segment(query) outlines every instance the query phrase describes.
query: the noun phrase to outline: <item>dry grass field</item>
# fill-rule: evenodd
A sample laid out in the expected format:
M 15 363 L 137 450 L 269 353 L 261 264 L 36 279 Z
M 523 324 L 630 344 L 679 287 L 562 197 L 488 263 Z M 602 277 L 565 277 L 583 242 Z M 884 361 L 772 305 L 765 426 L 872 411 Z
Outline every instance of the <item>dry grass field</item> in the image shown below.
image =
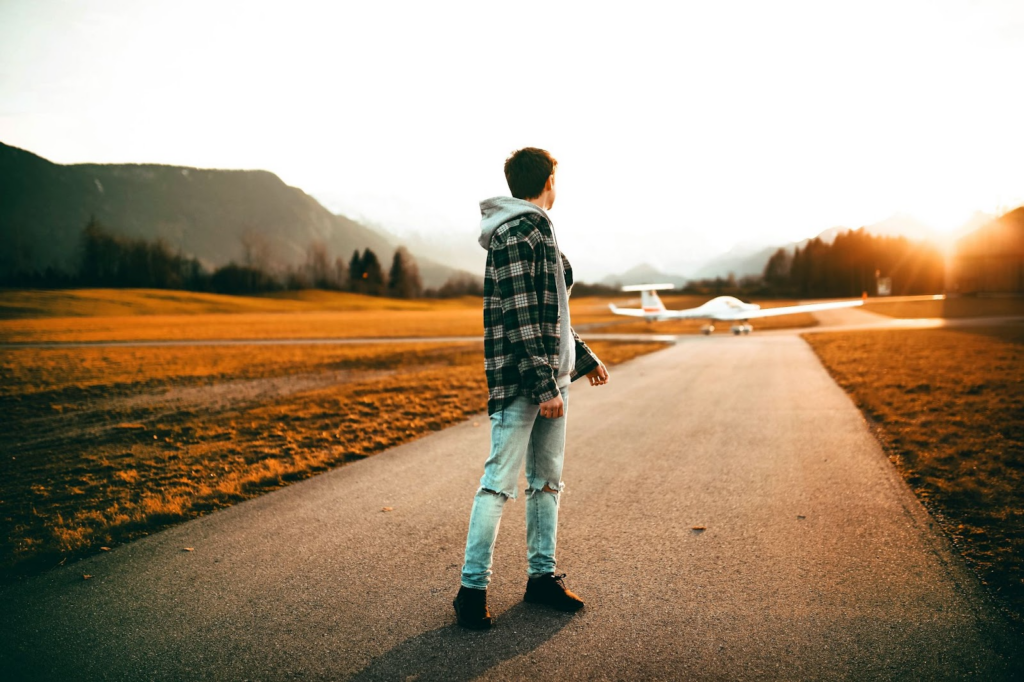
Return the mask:
M 864 306 L 864 310 L 886 316 L 904 319 L 992 317 L 1005 316 L 1024 316 L 1024 298 L 992 298 L 961 297 L 942 300 L 894 301 L 890 302 L 883 299 L 872 299 Z
M 270 313 L 215 313 L 198 316 L 192 314 L 41 318 L 0 321 L 0 342 L 84 342 L 155 340 L 268 339 L 316 339 L 320 338 L 482 336 L 482 314 L 477 304 L 472 308 L 454 308 L 438 310 L 370 310 Z
M 441 300 L 425 299 L 411 300 L 380 298 L 344 292 L 309 290 L 279 292 L 256 296 L 240 296 L 157 289 L 102 289 L 24 290 L 0 290 L 0 319 L 55 317 L 121 317 L 135 315 L 161 315 L 235 313 L 274 313 L 340 311 L 376 309 L 399 310 L 435 310 L 478 306 L 479 300 L 471 297 Z
M 5 415 L 0 444 L 0 576 L 8 578 L 97 551 L 363 457 L 452 424 L 487 408 L 482 343 L 408 344 L 31 348 L 0 350 L 0 407 Z M 662 347 L 656 344 L 594 344 L 594 348 L 609 365 Z M 190 323 L 199 328 L 216 315 L 189 314 Z
M 246 340 L 381 337 L 481 336 L 482 332 L 481 302 L 477 298 L 403 301 L 347 293 L 318 291 L 286 292 L 265 296 L 235 296 L 156 290 L 85 289 L 56 291 L 8 291 L 0 293 L 0 343 L 28 343 L 240 339 Z M 685 334 L 698 333 L 705 322 L 696 319 L 654 323 L 613 315 L 607 305 L 613 300 L 621 306 L 639 306 L 639 299 L 584 297 L 572 299 L 573 325 L 578 329 L 599 333 Z M 818 325 L 817 319 L 809 313 L 753 321 L 756 329 L 802 328 Z M 677 309 L 698 306 L 709 299 L 701 296 L 671 295 L 662 297 L 667 307 Z M 792 305 L 795 301 L 758 301 L 764 308 Z M 729 323 L 718 323 L 716 333 L 729 333 Z
M 1024 323 L 943 330 L 887 330 L 809 335 L 805 336 L 839 384 L 844 387 L 872 423 L 896 467 L 984 581 L 1010 609 L 1019 622 L 1024 622 Z
M 262 297 L 232 296 L 175 291 L 94 289 L 86 290 L 4 292 L 0 309 L 0 342 L 12 343 L 85 342 L 155 340 L 176 340 L 389 337 L 478 336 L 482 334 L 482 316 L 479 298 L 405 301 L 338 292 L 311 291 L 289 292 Z

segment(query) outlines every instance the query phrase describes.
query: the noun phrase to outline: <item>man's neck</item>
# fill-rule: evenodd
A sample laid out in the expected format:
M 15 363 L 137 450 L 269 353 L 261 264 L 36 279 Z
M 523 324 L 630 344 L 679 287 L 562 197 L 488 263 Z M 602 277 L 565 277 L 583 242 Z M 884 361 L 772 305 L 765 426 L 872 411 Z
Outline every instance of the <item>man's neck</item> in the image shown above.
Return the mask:
M 548 197 L 544 194 L 539 196 L 532 199 L 525 200 L 533 204 L 546 211 L 551 208 L 551 204 Z

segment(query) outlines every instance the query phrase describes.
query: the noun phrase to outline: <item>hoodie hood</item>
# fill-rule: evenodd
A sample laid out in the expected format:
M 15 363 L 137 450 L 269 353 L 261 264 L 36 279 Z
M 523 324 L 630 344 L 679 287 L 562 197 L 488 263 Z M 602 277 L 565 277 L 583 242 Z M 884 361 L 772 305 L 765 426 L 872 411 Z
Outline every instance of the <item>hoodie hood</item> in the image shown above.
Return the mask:
M 480 201 L 481 219 L 481 234 L 478 241 L 484 249 L 488 249 L 493 235 L 500 226 L 520 216 L 532 213 L 536 213 L 548 219 L 547 213 L 540 207 L 528 201 L 512 197 L 500 196 Z

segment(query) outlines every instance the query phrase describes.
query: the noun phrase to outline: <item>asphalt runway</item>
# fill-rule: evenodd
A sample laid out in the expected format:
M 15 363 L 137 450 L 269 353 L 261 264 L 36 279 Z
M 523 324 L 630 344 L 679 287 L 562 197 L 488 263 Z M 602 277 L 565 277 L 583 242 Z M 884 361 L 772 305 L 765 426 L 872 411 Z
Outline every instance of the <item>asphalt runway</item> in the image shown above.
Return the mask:
M 496 625 L 488 632 L 468 632 L 454 625 L 451 601 L 457 589 L 469 511 L 490 440 L 485 415 L 361 461 L 0 590 L 0 674 L 4 679 L 145 680 L 430 680 L 611 679 L 731 680 L 1020 679 L 1023 644 L 890 465 L 860 414 L 798 335 L 757 333 L 745 338 L 694 336 L 613 369 L 608 387 L 575 384 L 571 392 L 558 557 L 570 587 L 588 601 L 583 612 L 569 616 L 522 603 L 526 563 L 522 499 L 508 504 L 497 547 L 490 602 Z

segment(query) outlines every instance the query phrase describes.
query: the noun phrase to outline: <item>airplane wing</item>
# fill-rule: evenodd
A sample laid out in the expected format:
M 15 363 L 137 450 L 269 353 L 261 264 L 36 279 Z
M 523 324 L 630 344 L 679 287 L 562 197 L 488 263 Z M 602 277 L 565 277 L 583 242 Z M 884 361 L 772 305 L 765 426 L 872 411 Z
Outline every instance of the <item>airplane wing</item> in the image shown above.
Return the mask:
M 805 313 L 833 309 L 857 307 L 863 305 L 863 300 L 854 300 L 823 303 L 809 304 L 762 309 L 751 311 L 742 311 L 730 312 L 717 315 L 711 319 L 723 321 L 738 320 L 745 320 L 801 313 Z
M 636 317 L 644 317 L 648 314 L 643 309 L 635 308 L 620 308 L 613 304 L 609 304 L 609 308 L 611 312 L 617 315 Z
M 700 312 L 700 308 L 692 308 L 694 309 L 674 310 L 667 310 L 661 313 L 659 317 L 664 320 L 677 319 L 710 319 L 708 314 L 705 312 Z
M 609 304 L 609 308 L 613 314 L 636 317 L 651 317 L 659 320 L 682 319 L 708 319 L 708 315 L 704 313 L 695 312 L 699 309 L 673 310 L 659 310 L 646 311 L 641 308 L 619 308 L 613 304 Z

